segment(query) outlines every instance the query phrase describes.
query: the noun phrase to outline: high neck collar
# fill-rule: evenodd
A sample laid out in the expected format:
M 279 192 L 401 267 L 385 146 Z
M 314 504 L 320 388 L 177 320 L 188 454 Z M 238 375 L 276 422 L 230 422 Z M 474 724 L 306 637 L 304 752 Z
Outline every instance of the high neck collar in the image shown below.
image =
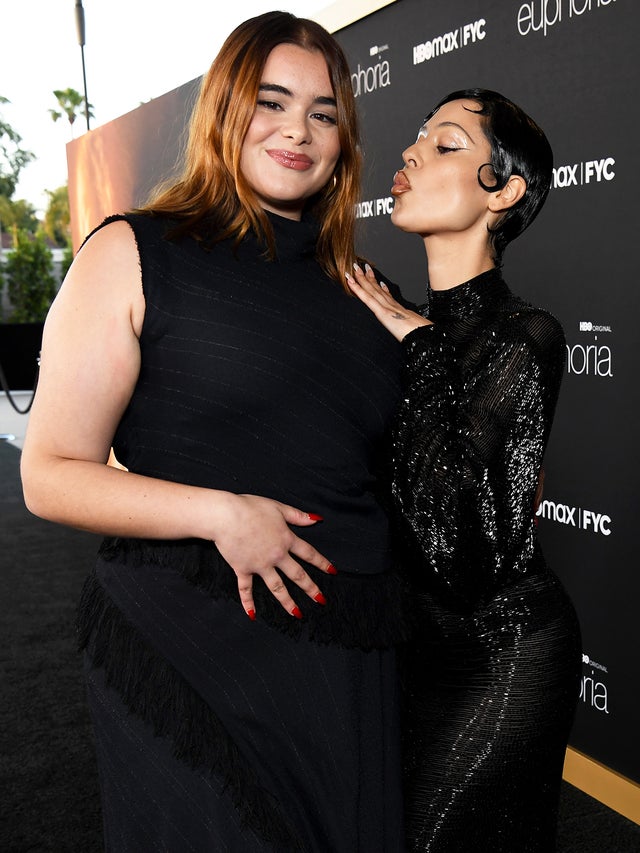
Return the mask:
M 319 224 L 315 218 L 309 215 L 303 215 L 301 220 L 293 220 L 265 210 L 265 212 L 273 228 L 277 257 L 278 261 L 289 261 L 315 254 L 317 240 L 319 232 Z
M 475 315 L 489 311 L 510 296 L 510 292 L 502 277 L 501 268 L 495 267 L 465 282 L 446 290 L 437 290 L 428 289 L 428 312 L 427 316 L 435 322 L 440 322 L 466 316 Z

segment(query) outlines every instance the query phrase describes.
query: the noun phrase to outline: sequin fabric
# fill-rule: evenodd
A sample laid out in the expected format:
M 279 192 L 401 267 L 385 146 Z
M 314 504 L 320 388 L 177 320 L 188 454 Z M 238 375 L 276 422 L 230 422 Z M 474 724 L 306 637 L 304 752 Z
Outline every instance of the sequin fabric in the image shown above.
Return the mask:
M 445 292 L 431 292 L 424 312 L 435 324 L 417 329 L 406 337 L 406 391 L 396 429 L 393 458 L 393 497 L 398 519 L 399 545 L 414 590 L 419 620 L 415 638 L 408 646 L 404 669 L 407 850 L 435 853 L 549 853 L 555 849 L 557 806 L 564 753 L 578 696 L 580 634 L 574 607 L 556 576 L 548 569 L 536 539 L 533 506 L 537 481 L 554 414 L 564 363 L 564 335 L 556 319 L 513 296 L 497 269 Z

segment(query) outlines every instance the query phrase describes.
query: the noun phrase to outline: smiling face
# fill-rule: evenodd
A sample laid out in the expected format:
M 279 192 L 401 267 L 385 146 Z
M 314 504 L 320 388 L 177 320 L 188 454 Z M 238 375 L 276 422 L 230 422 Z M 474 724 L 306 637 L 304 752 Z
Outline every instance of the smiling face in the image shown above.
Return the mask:
M 300 219 L 306 201 L 320 191 L 331 178 L 340 155 L 340 149 L 335 98 L 326 62 L 321 53 L 290 44 L 280 44 L 272 50 L 264 67 L 255 111 L 243 143 L 240 167 L 243 175 L 264 209 L 291 219 Z
M 419 234 L 425 238 L 435 235 L 445 235 L 456 240 L 462 235 L 474 235 L 488 242 L 487 225 L 495 222 L 495 215 L 488 210 L 490 195 L 478 183 L 478 169 L 491 160 L 491 146 L 483 131 L 483 117 L 475 112 L 480 106 L 474 101 L 456 100 L 443 105 L 420 130 L 416 142 L 403 152 L 404 168 L 396 174 L 391 192 L 396 200 L 391 219 L 396 226 L 407 232 Z M 490 183 L 492 174 L 488 167 L 481 172 L 484 183 Z

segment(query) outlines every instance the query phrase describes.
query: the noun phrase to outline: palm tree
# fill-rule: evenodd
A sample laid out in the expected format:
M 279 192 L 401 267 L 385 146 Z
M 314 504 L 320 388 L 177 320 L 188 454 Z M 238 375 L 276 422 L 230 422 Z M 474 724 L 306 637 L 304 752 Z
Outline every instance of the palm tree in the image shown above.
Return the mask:
M 49 111 L 54 122 L 66 115 L 71 127 L 71 133 L 73 139 L 73 125 L 78 115 L 85 113 L 85 98 L 77 90 L 70 88 L 62 90 L 54 90 L 54 94 L 61 110 L 49 109 Z M 87 104 L 87 108 L 89 117 L 93 117 L 93 108 L 91 104 Z

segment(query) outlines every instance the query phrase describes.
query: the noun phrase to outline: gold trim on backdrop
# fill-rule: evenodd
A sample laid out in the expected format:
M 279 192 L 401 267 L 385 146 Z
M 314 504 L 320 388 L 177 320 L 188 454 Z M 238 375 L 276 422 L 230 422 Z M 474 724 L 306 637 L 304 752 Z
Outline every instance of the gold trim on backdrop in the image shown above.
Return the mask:
M 634 782 L 601 764 L 593 759 L 570 747 L 566 751 L 563 774 L 564 780 L 640 826 L 640 786 Z
M 396 1 L 397 0 L 338 0 L 330 5 L 309 16 L 311 18 L 322 25 L 330 32 L 334 32 L 353 23 L 358 20 Z

